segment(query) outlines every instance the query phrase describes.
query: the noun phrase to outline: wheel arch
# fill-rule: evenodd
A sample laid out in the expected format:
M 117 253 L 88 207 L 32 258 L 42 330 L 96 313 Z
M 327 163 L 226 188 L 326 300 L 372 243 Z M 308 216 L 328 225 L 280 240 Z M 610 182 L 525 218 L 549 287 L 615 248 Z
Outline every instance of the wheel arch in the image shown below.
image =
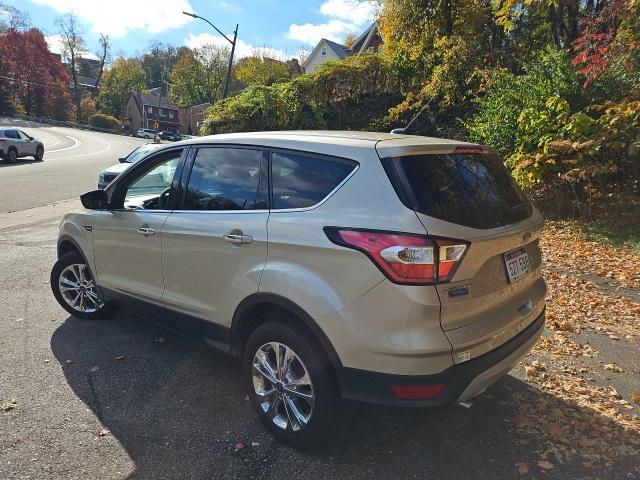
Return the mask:
M 324 332 L 312 317 L 301 307 L 286 298 L 276 294 L 266 293 L 256 293 L 246 298 L 238 305 L 233 316 L 231 328 L 231 340 L 230 353 L 235 356 L 241 356 L 247 339 L 254 330 L 268 319 L 262 319 L 257 315 L 258 311 L 270 310 L 283 311 L 293 316 L 301 321 L 303 327 L 310 335 L 314 337 L 330 362 L 340 382 L 341 374 L 343 366 L 338 355 L 330 341 Z
M 92 265 L 88 262 L 84 253 L 75 239 L 68 235 L 63 235 L 59 237 L 57 244 L 57 254 L 58 258 L 70 252 L 75 251 L 81 255 L 86 265 Z

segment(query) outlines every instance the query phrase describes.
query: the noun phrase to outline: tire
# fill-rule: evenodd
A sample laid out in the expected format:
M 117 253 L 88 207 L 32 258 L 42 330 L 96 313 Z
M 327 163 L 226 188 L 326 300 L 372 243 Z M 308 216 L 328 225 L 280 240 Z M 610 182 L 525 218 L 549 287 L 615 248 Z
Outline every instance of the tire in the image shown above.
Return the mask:
M 15 163 L 16 163 L 18 157 L 17 156 L 17 151 L 13 148 L 12 148 L 8 150 L 7 158 L 6 156 L 8 163 L 12 164 Z
M 96 285 L 89 267 L 81 255 L 76 250 L 62 255 L 52 268 L 50 282 L 53 294 L 60 305 L 73 316 L 86 319 L 96 319 L 108 317 L 114 312 L 115 308 L 113 303 L 104 300 L 100 291 Z M 80 288 L 73 288 L 73 282 L 77 285 L 82 284 Z M 68 285 L 65 290 L 64 284 Z M 75 298 L 76 302 L 71 301 Z
M 276 438 L 295 448 L 306 449 L 322 443 L 334 432 L 334 425 L 340 424 L 342 413 L 335 374 L 329 361 L 314 339 L 308 334 L 300 329 L 295 328 L 295 323 L 290 321 L 281 322 L 268 322 L 258 327 L 250 336 L 245 345 L 243 359 L 243 372 L 252 405 L 259 419 Z M 288 370 L 285 375 L 278 374 L 275 359 L 276 350 L 283 351 L 283 355 L 287 356 L 287 349 L 291 353 Z M 269 372 L 259 358 L 271 367 L 271 374 L 265 375 L 259 372 Z M 299 392 L 295 396 L 292 391 Z M 272 378 L 276 383 L 267 379 Z M 296 412 L 302 415 L 297 417 Z
M 37 147 L 36 152 L 35 156 L 34 154 L 34 159 L 37 161 L 43 161 L 44 152 L 44 148 L 42 147 Z

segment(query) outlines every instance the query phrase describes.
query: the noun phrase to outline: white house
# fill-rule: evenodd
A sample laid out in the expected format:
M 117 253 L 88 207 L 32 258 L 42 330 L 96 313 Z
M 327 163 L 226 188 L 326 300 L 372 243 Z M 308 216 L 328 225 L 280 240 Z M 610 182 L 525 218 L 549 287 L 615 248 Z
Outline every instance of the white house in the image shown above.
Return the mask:
M 310 73 L 316 70 L 322 64 L 331 60 L 340 60 L 352 55 L 356 55 L 368 52 L 374 52 L 378 51 L 382 43 L 382 39 L 379 33 L 377 22 L 374 22 L 371 26 L 366 29 L 359 37 L 355 39 L 349 48 L 343 45 L 324 38 L 318 43 L 306 60 L 302 64 L 305 72 Z

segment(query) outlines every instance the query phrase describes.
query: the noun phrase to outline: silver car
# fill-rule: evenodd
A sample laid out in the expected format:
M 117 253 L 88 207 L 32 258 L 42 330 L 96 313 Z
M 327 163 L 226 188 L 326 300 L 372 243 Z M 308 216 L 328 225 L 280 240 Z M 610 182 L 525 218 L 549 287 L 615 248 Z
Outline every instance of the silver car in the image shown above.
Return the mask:
M 546 287 L 541 274 L 540 236 L 543 218 L 522 193 L 491 149 L 465 142 L 376 132 L 254 132 L 204 137 L 163 147 L 128 169 L 104 189 L 82 195 L 85 211 L 67 214 L 60 225 L 56 260 L 50 282 L 57 301 L 73 316 L 90 319 L 110 316 L 117 305 L 135 309 L 141 314 L 242 360 L 246 390 L 257 415 L 276 437 L 296 446 L 307 446 L 329 437 L 340 418 L 342 399 L 392 406 L 430 407 L 472 399 L 508 372 L 532 347 L 543 331 Z
M 42 161 L 44 154 L 44 146 L 42 142 L 33 138 L 20 129 L 12 127 L 0 127 L 0 158 L 11 163 L 15 163 L 18 158 L 29 156 L 33 157 L 36 161 Z

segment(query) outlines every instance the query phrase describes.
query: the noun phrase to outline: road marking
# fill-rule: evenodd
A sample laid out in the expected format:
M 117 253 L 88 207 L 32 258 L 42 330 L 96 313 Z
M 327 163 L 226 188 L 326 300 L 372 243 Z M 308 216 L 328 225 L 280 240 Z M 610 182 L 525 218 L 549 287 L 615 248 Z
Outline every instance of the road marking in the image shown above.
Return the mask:
M 77 148 L 81 146 L 82 144 L 80 140 L 68 135 L 65 135 L 66 138 L 68 138 L 74 142 L 74 144 L 70 146 L 62 148 L 52 150 L 48 150 L 46 153 L 50 154 L 51 153 L 69 150 Z

